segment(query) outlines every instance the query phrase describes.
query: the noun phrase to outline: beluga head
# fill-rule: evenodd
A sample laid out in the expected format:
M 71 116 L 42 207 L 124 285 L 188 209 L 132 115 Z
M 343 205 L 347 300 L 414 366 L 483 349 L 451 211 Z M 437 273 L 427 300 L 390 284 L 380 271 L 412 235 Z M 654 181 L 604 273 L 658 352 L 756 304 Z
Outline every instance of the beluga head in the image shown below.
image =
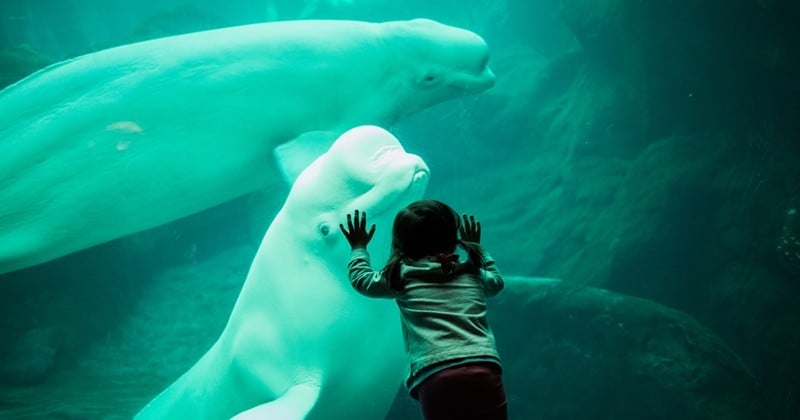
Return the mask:
M 386 75 L 392 79 L 386 85 L 387 90 L 384 94 L 405 105 L 397 108 L 404 113 L 398 117 L 409 115 L 428 107 L 448 100 L 485 91 L 495 85 L 495 76 L 489 66 L 489 47 L 482 37 L 468 30 L 446 25 L 429 19 L 413 19 L 415 20 L 386 22 L 379 25 L 381 33 L 380 44 L 393 54 L 392 61 L 392 72 Z
M 327 152 L 305 169 L 295 182 L 276 221 L 291 218 L 285 225 L 294 227 L 293 235 L 304 240 L 307 254 L 319 257 L 338 271 L 344 267 L 349 249 L 338 227 L 348 214 L 357 209 L 367 212 L 370 223 L 378 224 L 379 228 L 369 246 L 378 263 L 388 256 L 392 222 L 396 214 L 406 205 L 421 198 L 427 186 L 429 175 L 429 168 L 419 156 L 406 152 L 395 136 L 380 127 L 367 125 L 354 128 L 341 135 Z M 284 224 L 273 222 L 273 226 Z

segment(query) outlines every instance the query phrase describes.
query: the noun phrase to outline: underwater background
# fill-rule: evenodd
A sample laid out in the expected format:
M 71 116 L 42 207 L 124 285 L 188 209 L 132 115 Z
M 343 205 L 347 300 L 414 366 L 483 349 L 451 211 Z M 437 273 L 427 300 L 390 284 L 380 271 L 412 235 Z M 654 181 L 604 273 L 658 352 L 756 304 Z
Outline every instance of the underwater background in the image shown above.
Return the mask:
M 789 0 L 671 1 L 603 0 L 407 0 L 276 0 L 180 1 L 29 0 L 0 2 L 0 87 L 6 86 L 51 63 L 105 48 L 165 36 L 270 20 L 317 19 L 398 20 L 423 17 L 475 31 L 487 40 L 498 84 L 484 93 L 440 104 L 389 127 L 409 151 L 421 155 L 432 169 L 426 197 L 443 199 L 460 211 L 474 213 L 484 224 L 484 242 L 505 275 L 562 278 L 560 285 L 504 292 L 492 303 L 490 317 L 503 361 L 510 417 L 517 419 L 800 419 L 800 225 L 795 218 L 800 202 L 800 26 L 800 3 Z M 283 193 L 254 193 L 192 216 L 30 268 L 0 275 L 0 418 L 128 419 L 204 354 L 224 326 L 263 233 L 284 200 Z M 420 419 L 417 405 L 400 389 L 387 419 Z

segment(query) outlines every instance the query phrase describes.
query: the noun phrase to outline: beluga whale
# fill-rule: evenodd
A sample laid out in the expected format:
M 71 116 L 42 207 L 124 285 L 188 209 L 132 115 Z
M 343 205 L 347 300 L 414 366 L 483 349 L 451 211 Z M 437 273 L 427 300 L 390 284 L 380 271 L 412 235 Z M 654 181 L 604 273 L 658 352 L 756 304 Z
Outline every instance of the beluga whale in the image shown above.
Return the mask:
M 428 181 L 428 168 L 422 159 L 405 151 L 394 136 L 379 127 L 363 126 L 345 132 L 329 149 L 302 172 L 264 236 L 224 331 L 208 352 L 189 370 L 139 412 L 135 419 L 220 419 L 225 418 L 290 419 L 384 419 L 394 399 L 406 369 L 399 315 L 392 300 L 365 299 L 351 288 L 346 269 L 350 248 L 337 226 L 354 209 L 364 210 L 379 227 L 373 238 L 375 263 L 388 257 L 392 220 L 401 208 L 422 197 Z
M 495 84 L 484 39 L 472 32 L 425 19 L 379 23 L 329 20 L 271 22 L 193 33 L 120 46 L 54 64 L 0 91 L 0 274 L 42 263 L 101 243 L 175 220 L 260 189 L 281 189 L 281 193 L 308 164 L 325 151 L 340 134 L 357 125 L 391 126 L 402 118 L 446 100 L 483 91 Z

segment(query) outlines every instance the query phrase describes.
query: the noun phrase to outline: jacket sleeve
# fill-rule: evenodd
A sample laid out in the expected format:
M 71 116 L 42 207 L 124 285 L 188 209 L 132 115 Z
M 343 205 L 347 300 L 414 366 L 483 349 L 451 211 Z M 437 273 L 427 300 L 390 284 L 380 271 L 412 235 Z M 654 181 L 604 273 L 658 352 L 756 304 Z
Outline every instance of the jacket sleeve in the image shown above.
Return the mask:
M 483 264 L 480 270 L 480 275 L 484 282 L 485 293 L 488 298 L 496 295 L 504 288 L 504 281 L 500 272 L 493 258 L 486 252 L 482 250 Z
M 369 254 L 366 249 L 360 248 L 352 250 L 350 260 L 348 264 L 349 279 L 353 288 L 360 293 L 368 297 L 387 298 L 394 298 L 393 293 L 389 286 L 388 281 L 380 272 L 374 271 L 371 266 Z

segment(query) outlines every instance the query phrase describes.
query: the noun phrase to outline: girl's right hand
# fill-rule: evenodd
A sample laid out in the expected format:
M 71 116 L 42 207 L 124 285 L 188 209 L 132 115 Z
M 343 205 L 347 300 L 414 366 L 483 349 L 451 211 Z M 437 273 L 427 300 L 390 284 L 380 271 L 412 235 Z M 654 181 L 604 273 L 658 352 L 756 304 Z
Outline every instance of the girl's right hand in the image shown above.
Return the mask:
M 373 223 L 368 231 L 366 227 L 367 220 L 366 216 L 366 212 L 362 212 L 359 218 L 359 210 L 355 210 L 353 216 L 347 213 L 347 230 L 343 224 L 338 225 L 351 246 L 352 249 L 363 248 L 365 249 L 375 233 L 376 227 Z
M 481 231 L 481 226 L 480 222 L 476 222 L 474 216 L 472 215 L 463 214 L 462 217 L 463 221 L 462 225 L 459 229 L 461 236 L 461 241 L 469 242 L 480 243 Z

